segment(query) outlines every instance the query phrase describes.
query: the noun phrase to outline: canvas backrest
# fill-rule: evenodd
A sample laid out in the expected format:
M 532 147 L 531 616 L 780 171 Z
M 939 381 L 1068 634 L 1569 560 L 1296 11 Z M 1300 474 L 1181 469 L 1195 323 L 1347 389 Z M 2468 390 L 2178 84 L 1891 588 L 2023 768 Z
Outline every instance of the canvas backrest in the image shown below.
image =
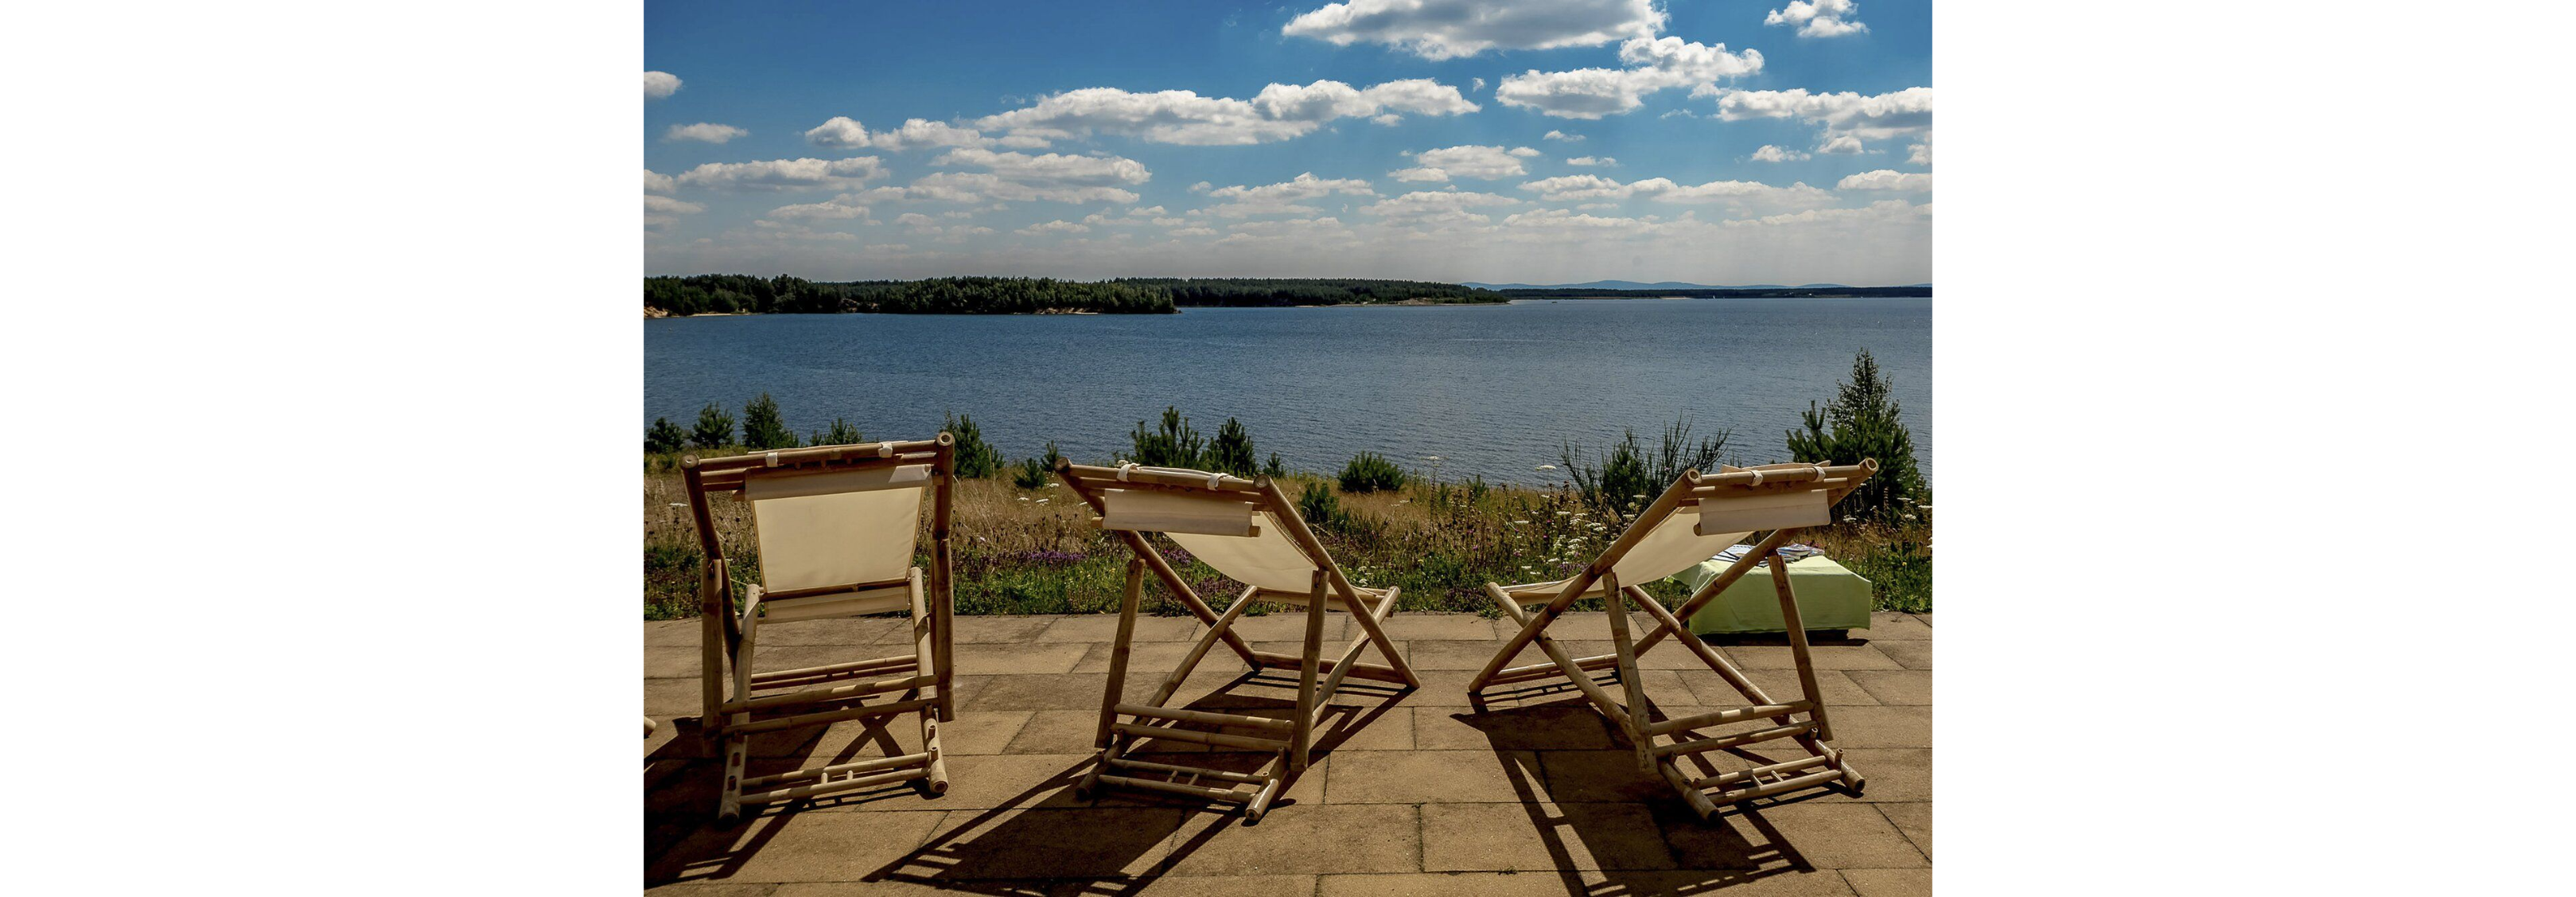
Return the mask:
M 900 580 L 906 577 L 914 559 L 923 499 L 934 480 L 930 463 L 845 470 L 755 472 L 745 478 L 741 494 L 751 503 L 763 587 L 771 592 L 791 592 Z
M 1291 536 L 1288 526 L 1257 492 L 1197 487 L 1166 482 L 1147 487 L 1126 486 L 1113 481 L 1095 481 L 1088 491 L 1097 500 L 1103 528 L 1144 532 L 1159 532 L 1229 578 L 1262 589 L 1303 594 L 1309 591 L 1319 564 Z M 1194 470 L 1159 468 L 1129 468 L 1196 480 L 1218 481 L 1220 475 Z

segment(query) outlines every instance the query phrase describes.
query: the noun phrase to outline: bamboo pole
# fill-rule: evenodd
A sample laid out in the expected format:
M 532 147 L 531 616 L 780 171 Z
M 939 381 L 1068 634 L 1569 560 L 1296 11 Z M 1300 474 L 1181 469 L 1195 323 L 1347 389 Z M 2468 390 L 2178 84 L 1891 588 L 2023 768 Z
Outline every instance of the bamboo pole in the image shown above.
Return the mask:
M 1155 706 L 1161 706 L 1172 697 L 1208 651 L 1220 638 L 1229 633 L 1231 625 L 1251 604 L 1255 590 L 1248 588 L 1200 638 L 1174 671 L 1168 675 L 1151 700 L 1145 703 Z M 1259 662 L 1257 658 L 1251 662 L 1258 668 Z
M 1299 723 L 1291 732 L 1291 771 L 1301 771 L 1309 765 L 1313 714 L 1317 701 L 1318 665 L 1327 586 L 1325 570 L 1320 567 L 1313 575 L 1302 648 L 1296 719 Z
M 1213 624 L 1218 615 L 1202 601 L 1179 574 L 1141 535 L 1132 531 L 1118 530 L 1118 534 L 1136 556 L 1144 559 L 1148 565 L 1182 603 L 1203 622 Z M 1245 660 L 1247 666 L 1258 668 L 1258 664 L 1252 658 L 1252 648 L 1229 629 L 1221 634 L 1226 644 Z
M 1468 692 L 1480 691 L 1513 656 L 1533 640 L 1595 582 L 1610 571 L 1638 543 L 1665 521 L 1698 481 L 1697 471 L 1685 471 L 1684 475 L 1669 486 L 1632 520 L 1631 524 L 1582 572 L 1566 581 L 1559 594 L 1537 613 L 1528 618 L 1525 624 L 1469 683 Z M 1569 678 L 1580 678 L 1579 674 L 1569 671 Z M 1499 585 L 1489 583 L 1499 592 Z
M 717 620 L 724 615 L 721 585 L 725 580 L 724 560 L 718 555 L 702 565 L 700 590 L 701 628 L 701 735 L 714 739 L 723 731 L 724 722 L 717 709 L 724 701 L 722 680 L 726 670 L 726 635 Z
M 1782 704 L 1760 705 L 1697 714 L 1653 723 L 1649 727 L 1652 732 L 1660 734 L 1734 722 L 1747 719 L 1784 716 L 1793 713 L 1813 710 L 1815 705 L 1807 701 L 1795 701 Z
M 1310 527 L 1295 510 L 1295 506 L 1276 482 L 1265 476 L 1257 480 L 1257 487 L 1276 509 L 1274 516 L 1279 519 L 1293 541 L 1309 554 L 1330 587 L 1354 608 L 1362 606 L 1356 588 L 1349 582 Z M 1419 688 L 1419 680 L 1376 620 L 1355 611 L 1355 620 L 1372 641 L 1378 645 L 1389 666 L 1400 676 L 1408 687 Z
M 1774 703 L 1772 699 L 1728 660 L 1696 635 L 1678 639 L 1681 644 L 1688 646 L 1697 657 L 1757 705 Z M 1640 587 L 1630 586 L 1626 589 L 1633 598 L 1664 626 L 1674 631 L 1683 631 L 1683 623 Z M 1779 717 L 1774 721 L 1786 725 L 1787 717 Z
M 918 724 L 925 751 L 930 756 L 925 768 L 927 786 L 933 794 L 946 793 L 949 783 L 937 726 L 949 701 L 949 691 L 944 678 L 945 669 L 935 656 L 937 631 L 924 616 L 925 603 L 935 601 L 935 596 L 924 594 L 921 570 L 914 568 L 910 574 L 915 670 L 932 674 L 918 677 L 936 689 L 932 704 L 919 710 Z
M 1140 534 L 1126 530 L 1114 530 L 1136 556 L 1143 558 L 1179 601 L 1199 619 L 1213 627 L 1217 616 Z M 1103 500 L 1092 491 L 1094 478 L 1115 484 L 1116 469 L 1074 465 L 1069 460 L 1059 458 L 1056 469 L 1059 479 L 1097 513 L 1107 513 Z M 1229 629 L 1221 634 L 1227 645 L 1243 659 L 1248 667 L 1257 669 L 1260 665 L 1253 659 L 1251 647 Z
M 794 680 L 864 674 L 915 664 L 917 658 L 908 654 L 866 659 L 859 661 L 802 668 L 755 673 L 752 681 L 755 686 L 774 687 L 785 682 Z
M 929 600 L 932 619 L 932 657 L 937 683 L 938 716 L 941 721 L 954 721 L 956 714 L 953 680 L 953 608 L 954 602 L 952 537 L 955 497 L 955 436 L 942 430 L 933 440 L 937 446 L 932 539 L 932 565 Z
M 1267 731 L 1285 732 L 1294 728 L 1293 721 L 1264 717 L 1122 703 L 1112 704 L 1111 709 L 1117 714 L 1213 725 L 1263 729 Z
M 1257 791 L 1246 807 L 1246 824 L 1257 824 L 1265 814 L 1283 786 L 1286 757 L 1284 750 L 1277 753 L 1265 767 L 1266 784 Z
M 1656 764 L 1658 770 L 1667 781 L 1680 792 L 1686 802 L 1703 822 L 1716 813 L 1718 807 L 1699 789 L 1691 786 L 1690 779 L 1682 774 L 1670 760 L 1661 760 Z
M 1834 756 L 1811 756 L 1693 780 L 1693 786 L 1704 789 L 1714 788 L 1723 790 L 1727 785 L 1743 781 L 1753 781 L 1759 784 L 1764 776 L 1775 777 L 1833 763 Z
M 1651 772 L 1654 760 L 1651 752 L 1654 732 L 1645 726 L 1646 702 L 1629 637 L 1628 616 L 1622 591 L 1615 570 L 1605 573 L 1602 580 L 1618 675 L 1621 680 L 1631 729 L 1644 730 L 1649 737 L 1632 743 L 1641 772 Z
M 1832 741 L 1832 731 L 1813 666 L 1806 632 L 1790 580 L 1786 562 L 1776 554 L 1769 554 L 1774 589 L 1779 601 L 1801 687 L 1807 704 L 1812 708 L 1810 714 L 1817 724 L 1816 737 L 1819 741 Z
M 926 764 L 932 757 L 927 753 L 909 754 L 848 763 L 801 769 L 783 773 L 745 778 L 742 783 L 746 787 L 773 784 L 784 782 L 826 778 L 835 773 L 863 773 Z
M 906 461 L 902 456 L 936 451 L 940 447 L 954 443 L 952 437 L 946 441 L 935 439 L 784 449 L 713 458 L 683 458 L 683 468 L 709 473 L 715 473 L 775 467 L 793 467 L 822 462 L 843 462 L 851 466 L 880 466 Z M 879 455 L 881 445 L 890 454 Z M 778 461 L 773 465 L 770 460 L 773 455 Z
M 756 805 L 860 789 L 928 777 L 928 769 L 912 768 L 899 771 L 796 788 L 741 795 L 739 802 L 748 805 Z
M 1357 657 L 1372 641 L 1365 634 L 1347 645 L 1339 658 L 1326 664 L 1327 676 L 1319 687 L 1320 698 L 1316 718 L 1310 718 L 1309 725 L 1313 725 L 1345 679 L 1357 669 Z M 1396 593 L 1392 590 L 1381 597 L 1377 608 L 1371 609 L 1363 603 L 1355 611 L 1355 616 L 1368 617 L 1374 614 L 1376 619 L 1381 621 L 1394 608 Z
M 1254 796 L 1228 788 L 1218 788 L 1139 778 L 1111 775 L 1100 775 L 1098 781 L 1108 784 L 1202 798 L 1207 800 L 1239 804 L 1249 803 Z
M 1269 781 L 1261 776 L 1216 769 L 1161 763 L 1120 758 L 1109 762 L 1112 767 L 1162 772 L 1178 775 L 1184 774 L 1243 784 L 1262 784 Z
M 1109 746 L 1110 726 L 1116 719 L 1129 657 L 1136 616 L 1140 603 L 1145 565 L 1141 558 L 1131 558 L 1127 570 L 1116 637 L 1113 644 L 1107 681 L 1104 690 L 1101 712 L 1095 735 L 1095 746 L 1104 749 Z
M 1765 729 L 1724 736 L 1681 741 L 1668 745 L 1657 745 L 1652 751 L 1659 756 L 1667 756 L 1700 753 L 1793 736 L 1812 730 L 1814 723 L 1810 722 L 1792 723 Z
M 1747 574 L 1786 541 L 1791 531 L 1779 530 L 1769 534 L 1749 552 L 1732 564 L 1716 578 L 1705 584 L 1690 597 L 1681 608 L 1672 612 L 1673 624 L 1683 624 L 1720 593 Z M 1666 636 L 1689 635 L 1685 626 L 1660 624 L 1639 643 L 1638 651 L 1648 650 Z
M 936 683 L 936 676 L 916 675 L 843 686 L 815 689 L 725 702 L 718 710 L 728 713 L 768 710 L 847 700 L 883 693 L 923 688 Z
M 935 705 L 935 698 L 923 698 L 866 706 L 740 723 L 728 730 L 743 735 L 878 716 L 897 714 Z
M 1114 731 L 1133 737 L 1151 739 L 1169 739 L 1211 745 L 1258 750 L 1277 750 L 1290 746 L 1287 740 L 1226 734 L 1122 722 L 1113 725 Z
M 1721 793 L 1713 800 L 1729 803 L 1742 802 L 1825 785 L 1846 776 L 1843 771 L 1832 769 L 1790 778 L 1742 791 Z

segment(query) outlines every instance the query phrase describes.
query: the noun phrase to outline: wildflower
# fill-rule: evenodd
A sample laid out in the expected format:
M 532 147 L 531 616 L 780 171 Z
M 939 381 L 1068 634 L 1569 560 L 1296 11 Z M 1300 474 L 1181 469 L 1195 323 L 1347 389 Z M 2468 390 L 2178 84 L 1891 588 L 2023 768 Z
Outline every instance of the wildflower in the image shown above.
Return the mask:
M 1024 502 L 1027 502 L 1031 500 L 1028 496 L 1021 496 L 1016 500 Z
M 1036 504 L 1043 504 L 1048 503 L 1049 499 L 1042 498 L 1035 501 Z
M 1847 515 L 1842 518 L 1842 522 L 1854 522 L 1857 520 L 1856 516 Z
M 1910 513 L 1902 515 L 1902 519 L 1908 521 L 1914 521 L 1918 519 L 1917 515 Z
M 1514 520 L 1510 522 L 1515 525 L 1525 525 L 1529 522 L 1524 519 L 1520 520 Z

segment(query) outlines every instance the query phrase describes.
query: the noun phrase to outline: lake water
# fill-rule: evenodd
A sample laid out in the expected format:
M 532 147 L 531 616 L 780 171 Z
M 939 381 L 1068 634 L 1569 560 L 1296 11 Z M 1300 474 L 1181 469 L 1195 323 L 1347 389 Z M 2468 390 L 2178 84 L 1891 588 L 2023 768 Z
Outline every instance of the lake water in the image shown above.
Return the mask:
M 1858 349 L 1868 348 L 1892 381 L 1926 476 L 1932 471 L 1930 298 L 1900 299 L 1720 299 L 1530 300 L 1495 306 L 1186 309 L 1179 315 L 1072 316 L 779 315 L 645 320 L 645 424 L 662 415 L 687 428 L 708 401 L 739 415 L 745 402 L 767 391 L 800 437 L 844 416 L 871 438 L 926 438 L 950 410 L 970 415 L 1006 457 L 1035 455 L 1049 439 L 1076 461 L 1104 461 L 1126 450 L 1134 424 L 1175 405 L 1207 436 L 1231 415 L 1246 424 L 1262 457 L 1276 450 L 1291 468 L 1334 472 L 1357 451 L 1377 451 L 1410 469 L 1456 478 L 1476 473 L 1498 483 L 1554 482 L 1561 441 L 1596 449 L 1632 427 L 1649 443 L 1666 423 L 1687 414 L 1701 434 L 1732 430 L 1726 455 L 1742 464 L 1787 460 L 1783 438 L 1810 402 L 1829 400 Z

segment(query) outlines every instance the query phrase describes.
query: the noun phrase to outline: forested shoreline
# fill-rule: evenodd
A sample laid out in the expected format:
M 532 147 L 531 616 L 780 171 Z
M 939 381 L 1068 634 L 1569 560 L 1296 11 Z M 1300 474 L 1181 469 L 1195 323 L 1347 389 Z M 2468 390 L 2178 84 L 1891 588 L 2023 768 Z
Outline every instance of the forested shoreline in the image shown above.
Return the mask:
M 1093 313 L 1098 314 L 1169 314 L 1181 307 L 1270 307 L 1306 305 L 1499 303 L 1509 301 L 1502 293 L 1445 283 L 1357 279 L 1129 278 L 1092 282 L 1039 278 L 957 277 L 904 281 L 817 282 L 798 278 L 722 274 L 644 278 L 644 304 L 648 315 L 799 313 L 977 314 Z
M 1509 299 L 1624 298 L 1842 298 L 1932 297 L 1931 286 L 1859 287 L 1826 287 L 1692 288 L 1646 289 L 1567 288 L 1506 288 L 1495 292 Z

